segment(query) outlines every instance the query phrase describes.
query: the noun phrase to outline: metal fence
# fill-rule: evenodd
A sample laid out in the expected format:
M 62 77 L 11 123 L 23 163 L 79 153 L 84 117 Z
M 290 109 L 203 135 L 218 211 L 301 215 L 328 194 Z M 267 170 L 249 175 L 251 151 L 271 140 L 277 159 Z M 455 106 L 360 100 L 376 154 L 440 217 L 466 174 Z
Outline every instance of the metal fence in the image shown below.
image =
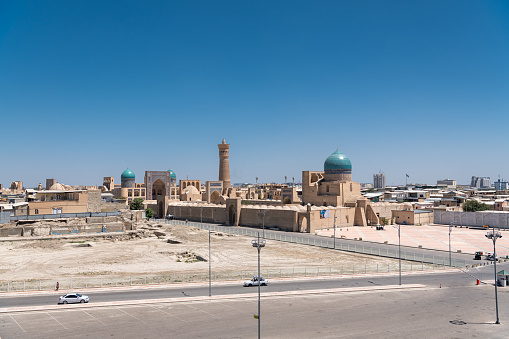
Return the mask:
M 10 221 L 27 220 L 49 219 L 62 218 L 72 218 L 95 217 L 102 217 L 117 216 L 121 215 L 121 211 L 113 211 L 111 212 L 94 212 L 72 213 L 46 214 L 31 215 L 13 216 L 10 217 Z
M 0 292 L 31 291 L 46 291 L 55 290 L 58 281 L 60 290 L 64 291 L 97 288 L 104 288 L 134 286 L 152 286 L 185 283 L 204 283 L 209 281 L 209 271 L 200 272 L 182 272 L 166 275 L 146 275 L 95 277 L 63 277 L 55 279 L 0 281 Z M 304 267 L 262 269 L 261 274 L 268 279 L 294 279 L 304 277 L 318 277 L 344 275 L 385 273 L 390 272 L 395 273 L 400 271 L 396 263 L 391 264 L 363 265 L 351 265 Z M 211 270 L 211 281 L 232 282 L 241 283 L 257 274 L 257 270 L 227 271 L 219 271 Z M 443 265 L 431 265 L 423 262 L 419 263 L 406 262 L 402 264 L 402 272 L 439 270 L 447 267 Z
M 10 212 L 0 212 L 0 224 L 4 224 L 9 223 L 11 219 L 10 218 Z
M 265 239 L 307 245 L 369 255 L 398 259 L 399 255 L 397 248 L 391 249 L 387 247 L 380 247 L 375 244 L 365 244 L 361 242 L 358 244 L 345 243 L 338 239 L 335 244 L 333 239 L 328 238 L 322 239 L 298 236 L 293 233 L 286 234 L 280 233 L 265 232 Z M 452 258 L 450 263 L 448 257 L 422 254 L 406 250 L 401 252 L 401 259 L 407 261 L 420 262 L 433 265 L 450 266 L 463 268 L 466 267 L 466 261 L 460 259 Z M 208 230 L 210 226 L 211 231 L 220 232 L 252 237 L 256 237 L 262 234 L 262 230 L 255 230 L 207 224 L 203 223 L 174 220 L 167 221 L 160 219 L 159 222 L 164 222 L 177 225 L 186 225 Z

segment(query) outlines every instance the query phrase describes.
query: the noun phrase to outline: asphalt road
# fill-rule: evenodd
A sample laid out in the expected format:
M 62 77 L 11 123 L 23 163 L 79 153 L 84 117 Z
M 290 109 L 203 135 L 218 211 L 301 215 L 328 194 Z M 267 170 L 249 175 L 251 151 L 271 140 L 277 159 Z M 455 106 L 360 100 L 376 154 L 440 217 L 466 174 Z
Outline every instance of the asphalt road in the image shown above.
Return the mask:
M 499 288 L 499 312 L 501 324 L 495 325 L 495 311 L 494 288 L 489 284 L 475 285 L 474 278 L 464 273 L 441 273 L 430 275 L 403 275 L 403 284 L 414 282 L 427 284 L 426 288 L 338 293 L 262 297 L 261 322 L 261 338 L 391 338 L 507 338 L 509 319 L 509 288 Z M 67 308 L 29 312 L 0 313 L 0 337 L 8 338 L 187 338 L 257 338 L 258 320 L 253 317 L 258 311 L 257 297 L 241 299 L 220 299 L 183 302 L 83 308 L 78 305 L 71 305 Z M 398 284 L 398 275 L 374 277 L 370 276 L 352 277 L 337 279 L 296 281 L 292 283 L 271 283 L 265 290 L 312 289 L 347 286 L 364 286 L 376 284 Z M 92 297 L 92 303 L 99 298 L 135 298 L 139 295 L 164 296 L 171 294 L 181 298 L 183 289 L 187 295 L 207 292 L 207 286 L 195 287 L 186 286 L 167 289 L 89 293 Z M 214 293 L 256 292 L 256 288 L 244 289 L 236 285 L 214 287 Z M 493 266 L 470 269 L 469 274 L 492 277 Z M 496 269 L 508 268 L 506 263 Z M 0 298 L 1 303 L 11 298 Z M 56 299 L 51 295 L 53 306 Z M 18 300 L 32 297 L 17 297 Z
M 399 274 L 388 275 L 340 276 L 332 278 L 308 279 L 285 280 L 271 279 L 269 285 L 261 287 L 263 292 L 278 292 L 329 289 L 347 287 L 382 286 L 399 284 Z M 87 295 L 91 298 L 89 303 L 174 298 L 208 296 L 209 290 L 208 285 L 184 285 L 159 288 L 118 290 L 113 289 L 108 291 L 80 290 L 74 292 Z M 402 275 L 402 284 L 421 284 L 434 287 L 450 287 L 475 286 L 477 278 L 490 283 L 494 282 L 493 265 L 470 269 L 466 271 L 461 271 L 430 273 L 421 274 L 416 272 Z M 51 294 L 34 294 L 26 296 L 0 296 L 0 308 L 53 305 L 58 302 L 58 294 L 52 292 Z M 212 295 L 225 295 L 251 293 L 257 292 L 257 287 L 243 287 L 241 281 L 236 284 L 212 284 Z M 509 264 L 497 264 L 497 271 L 504 269 L 509 270 Z

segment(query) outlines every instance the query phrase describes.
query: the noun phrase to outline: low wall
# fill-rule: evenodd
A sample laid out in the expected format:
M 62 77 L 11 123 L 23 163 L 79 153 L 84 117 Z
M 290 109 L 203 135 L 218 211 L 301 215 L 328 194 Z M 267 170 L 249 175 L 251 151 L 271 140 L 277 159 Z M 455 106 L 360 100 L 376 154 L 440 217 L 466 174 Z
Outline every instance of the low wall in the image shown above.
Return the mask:
M 249 226 L 262 227 L 263 222 L 266 228 L 275 227 L 287 231 L 298 231 L 298 212 L 294 210 L 272 209 L 267 209 L 265 213 L 265 218 L 263 215 L 263 210 L 251 208 L 242 208 L 241 211 L 239 224 L 243 226 Z
M 115 222 L 117 223 L 101 224 L 71 225 L 55 225 L 29 226 L 25 225 L 21 226 L 9 227 L 0 228 L 0 237 L 17 236 L 40 236 L 57 235 L 72 234 L 91 233 L 114 232 L 118 232 L 126 230 L 122 222 Z
M 170 205 L 168 208 L 168 214 L 173 215 L 176 219 L 194 221 L 200 221 L 202 217 L 204 222 L 219 223 L 223 224 L 227 222 L 226 213 L 226 209 L 225 205 L 209 206 L 203 206 L 196 204 L 191 204 L 188 206 L 174 206 Z
M 434 224 L 443 224 L 450 225 L 448 224 L 467 226 L 475 226 L 482 227 L 483 225 L 487 225 L 491 227 L 502 228 L 506 229 L 509 228 L 509 212 L 470 212 L 448 211 L 444 211 L 434 210 Z

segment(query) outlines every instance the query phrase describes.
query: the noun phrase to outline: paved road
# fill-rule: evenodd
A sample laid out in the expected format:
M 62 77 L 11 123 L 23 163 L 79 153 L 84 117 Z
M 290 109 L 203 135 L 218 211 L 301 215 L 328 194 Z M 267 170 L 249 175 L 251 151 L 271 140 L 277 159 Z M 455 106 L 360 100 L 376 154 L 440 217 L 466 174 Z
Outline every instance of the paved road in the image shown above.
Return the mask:
M 500 325 L 495 325 L 495 309 L 493 285 L 474 286 L 471 276 L 461 273 L 404 276 L 404 283 L 416 280 L 420 282 L 427 281 L 430 285 L 426 288 L 410 290 L 365 291 L 361 292 L 274 297 L 262 297 L 261 336 L 265 338 L 435 338 L 507 338 L 509 319 L 509 289 L 499 288 Z M 85 308 L 78 306 L 62 310 L 0 314 L 0 337 L 5 338 L 116 338 L 255 338 L 257 334 L 257 320 L 252 317 L 257 311 L 257 298 L 242 299 L 183 302 L 178 303 Z M 376 278 L 365 276 L 357 278 L 335 279 L 331 281 L 304 281 L 292 287 L 304 289 L 310 287 L 322 287 L 331 284 L 346 286 L 397 282 L 398 276 Z M 479 269 L 472 269 L 470 273 L 488 275 L 494 267 L 484 267 Z M 284 289 L 286 284 L 270 284 L 269 288 Z M 166 293 L 165 289 L 149 293 Z M 442 289 L 435 285 L 442 280 Z M 142 291 L 129 291 L 137 293 L 147 293 Z
M 286 280 L 271 279 L 269 286 L 262 287 L 262 292 L 278 292 L 312 290 L 329 289 L 345 287 L 381 286 L 399 284 L 399 274 L 389 275 L 339 276 L 331 278 Z M 89 295 L 91 302 L 106 302 L 174 298 L 208 296 L 209 290 L 208 285 L 202 284 L 198 285 L 186 285 L 144 289 L 113 290 L 108 291 L 80 290 L 75 292 Z M 445 287 L 472 286 L 476 285 L 476 277 L 492 284 L 493 280 L 493 265 L 470 269 L 466 271 L 454 271 L 422 274 L 417 272 L 402 275 L 402 284 L 421 284 L 434 287 L 441 286 Z M 58 294 L 54 293 L 42 295 L 36 293 L 26 296 L 0 296 L 0 308 L 52 305 L 58 302 Z M 213 284 L 212 289 L 213 296 L 251 293 L 258 291 L 256 287 L 243 287 L 240 280 L 237 284 Z M 497 264 L 497 270 L 509 269 L 509 264 Z

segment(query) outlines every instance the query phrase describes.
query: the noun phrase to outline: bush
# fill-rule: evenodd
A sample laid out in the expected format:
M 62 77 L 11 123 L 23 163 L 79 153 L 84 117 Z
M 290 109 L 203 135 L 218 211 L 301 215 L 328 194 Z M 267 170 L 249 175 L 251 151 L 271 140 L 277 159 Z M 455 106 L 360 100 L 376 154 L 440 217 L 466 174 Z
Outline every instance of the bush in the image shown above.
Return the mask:
M 145 211 L 145 215 L 147 219 L 150 219 L 154 217 L 154 213 L 152 209 L 151 208 L 147 208 Z
M 130 209 L 133 210 L 142 210 L 143 208 L 143 199 L 141 198 L 136 198 L 132 200 L 130 204 Z
M 494 209 L 490 206 L 486 204 L 480 202 L 476 200 L 467 200 L 463 205 L 463 211 L 470 212 L 483 211 L 487 210 L 491 210 Z

